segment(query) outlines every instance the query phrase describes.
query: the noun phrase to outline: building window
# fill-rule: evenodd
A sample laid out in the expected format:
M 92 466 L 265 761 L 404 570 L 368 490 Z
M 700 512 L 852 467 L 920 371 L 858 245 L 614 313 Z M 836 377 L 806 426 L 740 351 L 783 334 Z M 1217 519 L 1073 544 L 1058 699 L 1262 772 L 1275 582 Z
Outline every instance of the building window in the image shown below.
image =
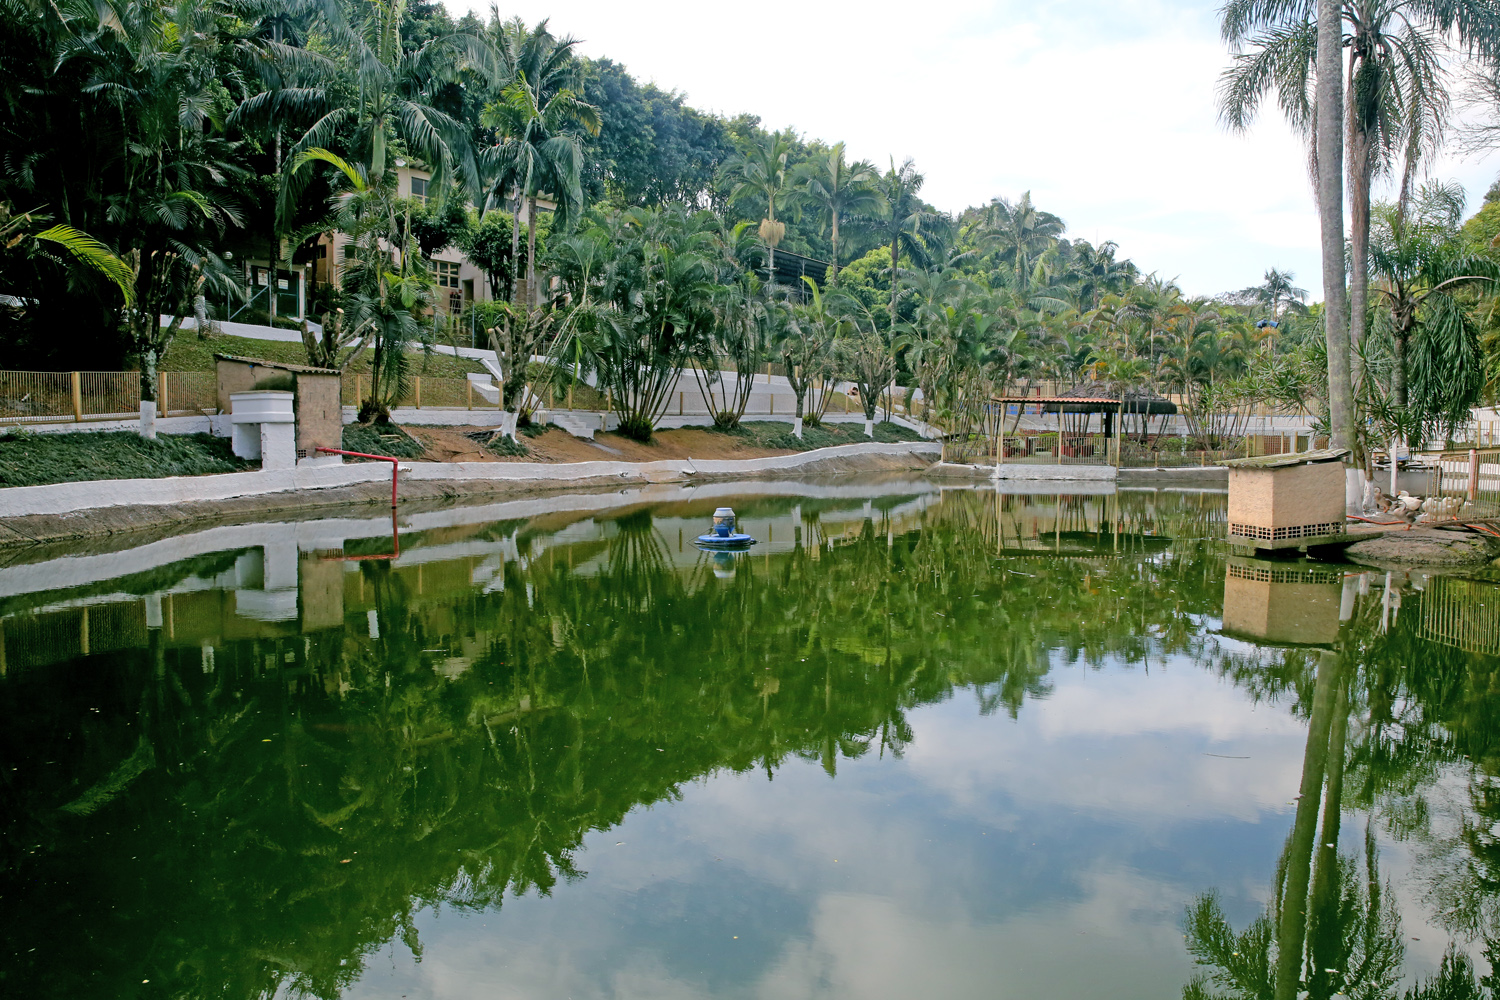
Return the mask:
M 412 198 L 426 202 L 428 194 L 428 188 L 429 180 L 413 176 L 410 179 L 410 193 Z
M 433 264 L 437 282 L 440 287 L 455 289 L 460 288 L 459 276 L 460 264 L 446 261 L 434 261 Z

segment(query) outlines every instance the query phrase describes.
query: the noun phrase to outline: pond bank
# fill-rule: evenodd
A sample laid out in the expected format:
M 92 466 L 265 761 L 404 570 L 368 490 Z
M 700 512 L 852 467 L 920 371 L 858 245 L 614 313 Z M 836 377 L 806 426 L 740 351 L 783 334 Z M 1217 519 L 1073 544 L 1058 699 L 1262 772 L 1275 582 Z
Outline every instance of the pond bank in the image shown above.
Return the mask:
M 94 481 L 0 490 L 0 547 L 100 536 L 222 517 L 354 504 L 386 504 L 390 495 L 390 469 L 384 462 L 304 467 L 293 470 L 150 480 Z M 926 442 L 848 445 L 791 455 L 733 461 L 590 462 L 567 464 L 507 463 L 403 463 L 398 496 L 401 502 L 454 500 L 472 497 L 535 494 L 566 488 L 615 488 L 646 483 L 695 482 L 794 476 L 836 476 L 926 469 L 941 446 Z
M 1383 568 L 1421 568 L 1438 570 L 1479 568 L 1500 557 L 1500 538 L 1482 532 L 1453 527 L 1419 526 L 1409 531 L 1393 530 L 1348 546 L 1342 550 L 1343 557 L 1356 563 Z M 1487 522 L 1483 522 L 1493 530 L 1500 530 Z

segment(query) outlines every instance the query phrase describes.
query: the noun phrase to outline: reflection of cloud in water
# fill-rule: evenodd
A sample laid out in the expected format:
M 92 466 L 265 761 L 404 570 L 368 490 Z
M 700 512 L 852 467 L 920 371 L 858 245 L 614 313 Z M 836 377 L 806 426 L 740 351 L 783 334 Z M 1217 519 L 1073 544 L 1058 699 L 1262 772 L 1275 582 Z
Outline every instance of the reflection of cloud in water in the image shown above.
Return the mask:
M 818 901 L 810 939 L 792 943 L 758 985 L 756 992 L 762 998 L 844 998 L 866 1000 L 934 995 L 947 998 L 1159 997 L 1161 984 L 1186 969 L 1177 928 L 1181 905 L 1176 896 L 1126 873 L 1089 873 L 1084 879 L 1090 891 L 1083 900 L 1014 920 L 981 924 L 916 916 L 884 898 L 830 892 Z
M 1215 880 L 1235 903 L 1232 886 L 1173 857 L 1210 835 L 1256 870 L 1242 887 L 1253 895 L 1283 837 L 1300 770 L 1302 725 L 1268 706 L 1252 716 L 1232 687 L 1186 666 L 1167 672 L 1061 670 L 1052 700 L 1028 703 L 1018 720 L 979 716 L 965 698 L 911 712 L 916 738 L 905 760 L 843 760 L 834 782 L 813 762 L 789 762 L 768 782 L 764 772 L 722 773 L 687 786 L 679 803 L 635 810 L 618 828 L 589 835 L 578 861 L 589 877 L 544 899 L 524 898 L 436 933 L 420 967 L 396 949 L 393 981 L 372 962 L 360 998 L 397 992 L 438 997 L 905 997 L 1159 996 L 1162 982 L 1185 982 L 1191 971 L 1180 937 L 1183 907 Z M 1203 757 L 1204 750 L 1251 755 L 1248 761 Z M 666 928 L 691 924 L 691 945 Z
M 1061 669 L 1050 676 L 1056 690 L 1048 699 L 1030 702 L 1016 724 L 997 717 L 983 718 L 959 703 L 921 709 L 910 716 L 918 735 L 907 755 L 933 787 L 940 788 L 955 801 L 971 807 L 999 787 L 1018 802 L 1058 804 L 1083 811 L 1128 814 L 1151 826 L 1165 826 L 1175 821 L 1220 818 L 1256 821 L 1265 813 L 1288 813 L 1301 774 L 1303 725 L 1276 706 L 1251 707 L 1233 686 L 1183 662 L 1178 669 L 1153 673 L 1149 680 L 1136 670 Z M 987 744 L 991 752 L 975 753 L 974 747 Z

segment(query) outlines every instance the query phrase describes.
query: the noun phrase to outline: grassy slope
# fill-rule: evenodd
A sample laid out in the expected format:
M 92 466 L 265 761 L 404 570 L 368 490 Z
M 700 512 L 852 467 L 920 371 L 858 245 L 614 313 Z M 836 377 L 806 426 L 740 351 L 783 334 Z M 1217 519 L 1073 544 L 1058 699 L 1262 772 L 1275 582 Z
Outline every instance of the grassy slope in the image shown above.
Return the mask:
M 220 353 L 285 363 L 308 364 L 306 352 L 301 343 L 288 343 L 220 335 L 204 340 L 190 332 L 175 336 L 160 367 L 164 371 L 214 371 L 213 354 Z M 482 373 L 487 370 L 477 361 L 436 353 L 424 357 L 419 351 L 410 358 L 410 371 L 413 376 L 462 378 L 469 373 Z M 350 373 L 368 372 L 371 355 L 367 350 L 351 368 Z
M 249 466 L 232 455 L 229 439 L 202 434 L 186 435 L 162 435 L 155 441 L 147 441 L 134 432 L 28 434 L 23 432 L 0 439 L 0 488 L 78 481 L 199 475 L 239 471 Z

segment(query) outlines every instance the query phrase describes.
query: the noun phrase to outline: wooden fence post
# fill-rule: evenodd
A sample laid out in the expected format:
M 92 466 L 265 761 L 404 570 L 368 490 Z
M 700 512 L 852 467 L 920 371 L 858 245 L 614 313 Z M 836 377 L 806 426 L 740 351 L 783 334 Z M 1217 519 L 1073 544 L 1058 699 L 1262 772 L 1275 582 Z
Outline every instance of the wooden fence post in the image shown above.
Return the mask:
M 466 408 L 472 410 L 473 382 L 466 377 Z
M 80 372 L 75 371 L 70 373 L 71 402 L 75 422 L 82 422 L 81 376 Z
M 1480 469 L 1477 449 L 1469 449 L 1468 498 L 1470 502 L 1477 502 L 1478 498 L 1479 477 Z
M 168 373 L 163 372 L 159 374 L 158 384 L 160 399 L 160 408 L 159 415 L 163 417 L 167 416 L 169 411 L 168 388 Z
M 421 409 L 421 380 L 420 376 L 413 376 L 413 386 L 414 408 Z

